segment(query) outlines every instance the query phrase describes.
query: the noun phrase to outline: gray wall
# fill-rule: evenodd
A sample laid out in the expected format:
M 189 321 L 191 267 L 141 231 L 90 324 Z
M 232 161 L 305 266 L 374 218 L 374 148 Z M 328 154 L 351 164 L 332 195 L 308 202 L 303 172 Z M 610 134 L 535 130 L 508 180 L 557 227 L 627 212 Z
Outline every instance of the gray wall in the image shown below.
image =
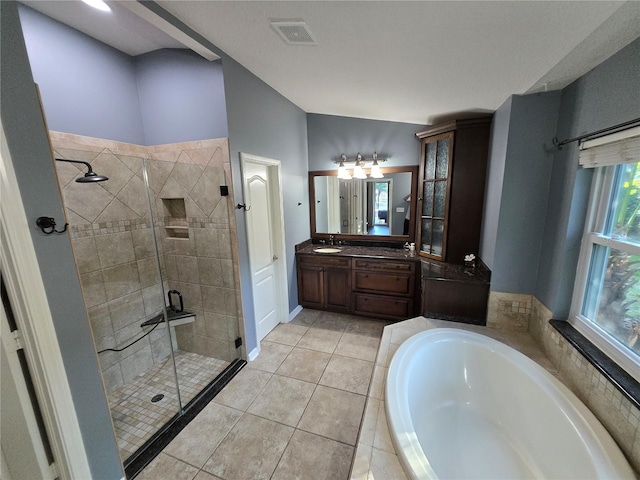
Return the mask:
M 49 128 L 58 131 L 103 138 L 137 144 L 144 144 L 144 133 L 140 111 L 134 59 L 114 49 L 20 4 L 19 11 L 34 79 L 39 85 Z
M 244 203 L 240 163 L 240 152 L 281 160 L 283 193 L 289 310 L 295 309 L 298 304 L 294 245 L 310 238 L 307 166 L 307 117 L 305 113 L 228 56 L 223 55 L 223 61 L 231 159 L 236 203 Z M 245 218 L 243 210 L 236 210 L 244 316 L 245 320 L 247 352 L 253 350 L 257 345 L 252 298 L 252 292 Z
M 20 4 L 20 16 L 34 77 L 40 88 L 49 128 L 53 130 L 143 145 L 155 145 L 216 138 L 226 138 L 228 135 L 222 66 L 219 61 L 209 62 L 189 50 L 169 49 L 156 51 L 135 57 L 131 57 L 65 25 Z
M 540 262 L 535 296 L 551 309 L 556 318 L 567 318 L 569 311 L 581 239 L 583 231 L 592 172 L 577 169 L 578 144 L 574 143 L 565 147 L 554 155 Z M 562 92 L 557 135 L 560 140 L 591 132 L 637 118 L 640 112 L 640 38 L 635 41 L 567 87 Z
M 555 135 L 561 92 L 552 92 L 512 97 L 504 171 L 494 258 L 492 272 L 492 290 L 501 292 L 534 294 L 536 285 L 536 275 L 542 245 L 553 156 L 552 140 Z
M 220 61 L 210 62 L 189 50 L 179 50 L 174 49 L 153 51 L 135 58 L 142 122 L 144 129 L 145 145 L 155 145 L 216 138 L 226 138 L 228 134 L 222 65 Z
M 34 226 L 31 233 L 59 343 L 93 479 L 121 479 L 123 474 L 90 330 L 68 235 L 44 235 Z M 0 2 L 1 29 L 0 55 L 1 117 L 28 221 L 32 227 L 39 216 L 46 215 L 62 221 L 64 213 L 48 140 L 23 38 L 16 2 Z M 3 198 L 2 202 L 10 202 L 16 199 Z
M 415 133 L 427 127 L 422 125 L 316 114 L 307 114 L 309 161 L 309 171 L 338 169 L 336 165 L 331 162 L 339 159 L 341 154 L 345 154 L 353 161 L 358 151 L 369 158 L 374 151 L 378 152 L 380 158 L 389 158 L 382 166 L 401 166 L 418 165 L 420 158 L 420 144 L 416 138 Z
M 507 149 L 510 117 L 511 113 L 512 97 L 509 97 L 505 102 L 494 114 L 492 121 L 490 144 L 488 159 L 481 237 L 479 251 L 479 256 L 489 268 L 493 268 L 500 210 Z

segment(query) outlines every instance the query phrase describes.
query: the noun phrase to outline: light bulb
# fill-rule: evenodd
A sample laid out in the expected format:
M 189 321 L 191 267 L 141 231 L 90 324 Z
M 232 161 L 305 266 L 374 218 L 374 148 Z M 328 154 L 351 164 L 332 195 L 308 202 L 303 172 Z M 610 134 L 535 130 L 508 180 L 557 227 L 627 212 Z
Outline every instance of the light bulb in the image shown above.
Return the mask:
M 384 176 L 381 171 L 380 167 L 377 162 L 375 159 L 371 168 L 370 176 L 373 178 L 384 178 Z
M 338 172 L 338 178 L 343 179 L 347 179 L 347 180 L 352 178 L 350 174 L 348 172 L 344 164 L 345 163 L 341 161 L 339 165 Z
M 366 179 L 367 177 L 366 173 L 365 173 L 361 163 L 362 157 L 360 153 L 358 153 L 353 173 L 353 177 L 359 179 Z

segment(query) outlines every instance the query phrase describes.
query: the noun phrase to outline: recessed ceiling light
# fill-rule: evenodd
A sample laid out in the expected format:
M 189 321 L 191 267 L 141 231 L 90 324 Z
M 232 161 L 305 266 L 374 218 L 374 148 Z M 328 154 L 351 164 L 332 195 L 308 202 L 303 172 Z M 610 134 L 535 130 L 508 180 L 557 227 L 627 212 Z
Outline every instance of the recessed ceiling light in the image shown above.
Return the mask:
M 111 8 L 102 0 L 82 0 L 85 4 L 89 5 L 97 9 L 102 11 L 109 12 L 111 11 Z

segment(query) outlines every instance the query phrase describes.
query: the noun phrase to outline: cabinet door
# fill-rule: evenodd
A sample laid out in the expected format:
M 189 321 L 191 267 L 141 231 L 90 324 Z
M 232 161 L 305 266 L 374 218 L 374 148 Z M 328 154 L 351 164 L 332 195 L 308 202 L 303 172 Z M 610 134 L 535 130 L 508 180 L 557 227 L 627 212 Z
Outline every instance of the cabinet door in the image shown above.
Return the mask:
M 299 303 L 304 307 L 322 309 L 324 306 L 324 295 L 323 268 L 316 266 L 308 266 L 298 267 L 298 289 Z
M 451 179 L 454 132 L 450 132 L 427 138 L 422 141 L 422 160 L 421 158 L 418 210 L 420 214 L 416 240 L 420 254 L 439 260 L 444 260 L 446 256 L 446 249 L 447 229 Z
M 481 325 L 486 325 L 486 319 L 489 290 L 489 283 L 467 283 L 437 280 L 423 280 L 423 294 L 422 314 L 427 317 L 435 315 L 437 319 L 438 314 L 447 316 L 460 317 Z
M 325 268 L 324 273 L 324 280 L 325 304 L 326 308 L 332 310 L 349 312 L 351 301 L 351 279 L 350 270 L 345 268 Z

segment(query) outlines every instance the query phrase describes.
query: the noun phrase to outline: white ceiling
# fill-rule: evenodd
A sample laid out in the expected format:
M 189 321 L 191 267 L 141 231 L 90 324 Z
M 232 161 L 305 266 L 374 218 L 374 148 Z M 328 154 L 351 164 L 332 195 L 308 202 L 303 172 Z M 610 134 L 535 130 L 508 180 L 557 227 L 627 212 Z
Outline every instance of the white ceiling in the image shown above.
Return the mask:
M 564 87 L 640 35 L 640 1 L 626 1 L 211 1 L 161 1 L 160 5 L 206 38 L 306 112 L 424 124 L 455 116 L 461 112 L 482 112 L 495 110 L 511 95 Z M 79 2 L 25 1 L 31 6 L 131 55 L 158 48 L 176 48 L 175 41 L 149 25 L 144 26 L 117 13 L 116 28 L 105 27 L 105 15 L 92 13 L 90 21 L 86 21 L 86 8 L 78 8 Z M 270 20 L 303 19 L 318 41 L 319 46 L 289 46 L 270 27 Z M 117 11 L 125 10 L 114 1 L 108 1 Z

